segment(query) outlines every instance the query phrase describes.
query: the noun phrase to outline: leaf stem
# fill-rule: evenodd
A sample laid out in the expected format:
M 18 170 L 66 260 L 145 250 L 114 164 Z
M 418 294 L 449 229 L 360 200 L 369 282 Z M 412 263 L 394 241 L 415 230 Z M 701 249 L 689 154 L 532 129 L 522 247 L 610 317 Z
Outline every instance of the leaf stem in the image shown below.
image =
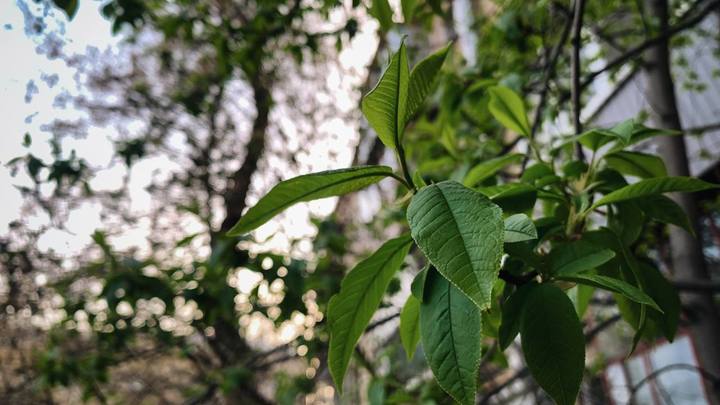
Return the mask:
M 405 178 L 401 177 L 394 173 L 391 173 L 390 176 L 401 183 L 403 185 L 409 190 L 415 191 L 415 188 L 409 184 L 408 183 Z
M 417 192 L 417 189 L 413 181 L 409 171 L 405 155 L 404 149 L 401 143 L 400 144 L 399 136 L 397 136 L 396 139 L 397 152 L 402 171 L 405 178 L 405 182 L 409 189 L 413 191 L 413 193 Z

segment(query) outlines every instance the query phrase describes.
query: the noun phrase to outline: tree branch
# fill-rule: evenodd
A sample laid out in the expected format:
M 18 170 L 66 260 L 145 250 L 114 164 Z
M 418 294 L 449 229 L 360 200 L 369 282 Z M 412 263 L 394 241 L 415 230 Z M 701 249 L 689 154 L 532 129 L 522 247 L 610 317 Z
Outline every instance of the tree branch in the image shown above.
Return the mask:
M 720 6 L 720 0 L 700 0 L 692 7 L 680 18 L 681 22 L 677 23 L 661 34 L 645 41 L 639 44 L 613 59 L 602 68 L 587 75 L 580 84 L 580 90 L 587 88 L 598 76 L 623 64 L 630 60 L 638 57 L 645 51 L 663 41 L 667 40 L 681 32 L 694 27 L 718 7 Z
M 581 112 L 581 96 L 582 88 L 580 87 L 581 51 L 581 33 L 583 22 L 583 17 L 585 5 L 585 0 L 575 0 L 574 5 L 574 13 L 572 27 L 572 43 L 571 66 L 571 92 L 573 119 L 575 134 L 578 135 L 582 133 Z M 585 160 L 582 146 L 579 142 L 575 142 L 576 153 L 578 160 L 583 161 Z

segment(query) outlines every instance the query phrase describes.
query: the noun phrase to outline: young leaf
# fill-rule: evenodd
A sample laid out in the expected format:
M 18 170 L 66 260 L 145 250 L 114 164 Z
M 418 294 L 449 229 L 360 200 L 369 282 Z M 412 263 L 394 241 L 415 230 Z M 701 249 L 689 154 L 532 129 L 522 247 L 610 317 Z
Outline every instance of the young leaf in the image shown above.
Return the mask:
M 509 154 L 488 160 L 481 163 L 469 170 L 463 181 L 463 184 L 468 187 L 472 187 L 492 176 L 500 170 L 508 165 L 522 161 L 523 155 L 519 154 Z
M 446 181 L 423 188 L 412 199 L 407 211 L 407 215 L 412 235 L 419 247 L 438 271 L 460 289 L 482 309 L 489 307 L 492 289 L 498 274 L 503 244 L 504 227 L 501 209 L 484 196 L 455 182 Z
M 503 352 L 510 345 L 518 334 L 520 330 L 521 319 L 526 300 L 529 292 L 533 287 L 533 285 L 526 285 L 521 287 L 511 295 L 502 307 L 502 319 L 498 334 L 498 343 Z
M 647 179 L 625 186 L 608 194 L 593 204 L 592 209 L 608 204 L 651 196 L 669 192 L 695 192 L 720 187 L 720 186 L 692 177 L 679 177 L 667 177 Z
M 522 339 L 522 348 L 526 362 L 531 373 L 539 385 L 560 405 L 574 405 L 583 376 L 585 353 L 585 342 L 583 332 L 573 304 L 562 290 L 551 284 L 533 285 L 527 297 L 522 316 L 520 331 Z
M 248 210 L 230 230 L 227 236 L 239 236 L 249 232 L 262 225 L 276 215 L 296 203 L 340 195 L 355 191 L 377 182 L 392 174 L 392 168 L 385 166 L 364 166 L 345 169 L 327 171 L 299 176 L 279 183 L 254 206 Z
M 416 297 L 420 302 L 424 301 L 424 288 L 426 281 L 427 275 L 430 270 L 431 266 L 428 264 L 416 275 L 411 284 L 411 291 L 412 295 Z
M 687 215 L 682 208 L 674 200 L 662 195 L 656 195 L 637 200 L 637 203 L 642 211 L 649 217 L 659 222 L 678 226 L 684 229 L 693 236 L 694 232 Z
M 592 274 L 582 273 L 584 274 L 560 275 L 556 277 L 559 280 L 568 281 L 595 287 L 618 293 L 635 302 L 647 305 L 658 311 L 663 312 L 658 305 L 652 298 L 639 289 L 621 280 L 615 278 Z
M 330 372 L 338 390 L 342 391 L 343 379 L 356 344 L 375 311 L 381 303 L 383 295 L 394 275 L 400 267 L 412 244 L 412 240 L 409 235 L 404 235 L 388 241 L 369 257 L 357 264 L 351 272 L 343 279 L 339 293 L 333 296 L 329 302 L 328 319 L 330 334 L 328 361 Z
M 401 0 L 401 7 L 405 23 L 407 24 L 411 22 L 415 13 L 417 5 L 417 0 Z
M 516 214 L 509 217 L 504 220 L 504 242 L 506 243 L 519 242 L 529 240 L 537 239 L 537 231 L 531 219 L 526 214 Z
M 436 81 L 441 68 L 445 60 L 451 45 L 451 42 L 444 47 L 419 62 L 412 70 L 410 74 L 408 91 L 407 96 L 407 107 L 404 121 L 406 122 L 415 114 L 426 98 L 432 89 Z
M 644 178 L 663 177 L 667 176 L 667 171 L 664 162 L 660 157 L 639 152 L 623 151 L 619 151 L 603 156 L 608 166 L 623 174 Z
M 409 76 L 409 70 L 405 46 L 403 42 L 397 52 L 393 55 L 388 66 L 375 88 L 368 93 L 361 101 L 361 110 L 385 146 L 395 149 L 404 129 L 407 107 Z
M 520 135 L 529 136 L 531 131 L 524 105 L 522 99 L 513 91 L 507 87 L 499 86 L 495 86 L 488 89 L 490 96 L 490 101 L 488 106 L 491 113 L 502 125 Z
M 481 351 L 481 314 L 479 309 L 461 292 L 433 270 L 429 273 L 426 287 L 427 291 L 427 300 L 421 304 L 420 317 L 421 338 L 427 361 L 439 385 L 457 402 L 470 405 L 474 404 L 477 387 L 477 375 Z
M 412 359 L 415 352 L 417 344 L 420 338 L 419 316 L 420 312 L 420 306 L 421 302 L 411 294 L 407 300 L 400 314 L 400 334 L 401 342 L 406 353 L 408 359 Z
M 369 12 L 373 17 L 377 19 L 381 27 L 381 30 L 385 32 L 389 31 L 393 25 L 393 21 L 392 19 L 393 13 L 392 9 L 389 4 L 388 0 L 372 0 L 372 3 Z
M 556 275 L 570 275 L 593 269 L 612 259 L 616 255 L 611 249 L 604 249 L 583 240 L 579 240 L 558 245 L 554 247 L 549 256 L 551 265 L 552 273 Z

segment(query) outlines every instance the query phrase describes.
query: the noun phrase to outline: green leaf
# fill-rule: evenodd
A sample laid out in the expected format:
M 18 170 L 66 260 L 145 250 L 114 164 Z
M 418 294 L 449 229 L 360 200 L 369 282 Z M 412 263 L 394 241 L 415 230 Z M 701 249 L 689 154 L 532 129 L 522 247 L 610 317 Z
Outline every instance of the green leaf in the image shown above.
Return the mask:
M 482 162 L 474 167 L 468 172 L 463 181 L 463 184 L 468 187 L 472 187 L 492 176 L 500 170 L 511 164 L 521 162 L 523 158 L 523 154 L 510 154 Z
M 643 178 L 663 177 L 667 176 L 667 171 L 664 162 L 660 157 L 639 152 L 619 151 L 603 156 L 608 166 L 623 174 Z
M 420 325 L 419 327 L 420 306 L 421 302 L 414 296 L 410 294 L 400 314 L 400 334 L 401 342 L 405 350 L 408 359 L 412 359 L 415 352 L 417 344 L 420 338 Z
M 401 0 L 401 6 L 404 19 L 404 22 L 407 24 L 411 22 L 415 13 L 417 5 L 417 0 Z
M 417 111 L 423 103 L 435 84 L 437 80 L 438 75 L 445 60 L 452 43 L 449 44 L 419 62 L 412 70 L 410 74 L 407 96 L 407 105 L 405 119 L 406 123 Z
M 585 353 L 585 341 L 581 326 L 572 302 L 562 290 L 550 284 L 533 285 L 527 297 L 521 321 L 522 348 L 526 362 L 531 373 L 539 385 L 560 405 L 574 405 L 583 376 Z
M 342 280 L 340 292 L 332 297 L 328 305 L 328 320 L 330 332 L 330 340 L 328 358 L 330 372 L 337 388 L 341 393 L 343 379 L 356 344 L 374 313 L 381 303 L 384 294 L 391 280 L 402 264 L 412 244 L 412 240 L 407 234 L 388 241 L 384 244 L 371 256 L 357 264 L 351 272 Z
M 503 86 L 494 86 L 488 89 L 490 96 L 490 101 L 488 106 L 491 113 L 502 125 L 518 134 L 526 136 L 530 136 L 531 131 L 526 112 L 522 99 L 512 90 Z
M 506 243 L 519 242 L 529 240 L 537 239 L 537 231 L 533 222 L 526 214 L 515 214 L 505 219 L 504 224 L 504 242 Z
M 720 186 L 691 177 L 679 177 L 668 177 L 647 179 L 623 187 L 608 194 L 593 204 L 592 209 L 608 204 L 651 196 L 669 192 L 695 192 L 720 187 Z
M 638 261 L 638 265 L 645 290 L 662 309 L 662 313 L 654 312 L 650 314 L 655 323 L 659 328 L 668 341 L 673 341 L 678 327 L 681 310 L 681 304 L 677 290 L 660 272 L 656 267 L 652 266 L 645 262 Z
M 392 28 L 393 24 L 393 12 L 389 4 L 388 0 L 372 0 L 372 3 L 369 12 L 373 17 L 377 19 L 380 25 L 382 31 L 387 32 Z
M 412 295 L 416 297 L 419 301 L 424 302 L 424 288 L 426 281 L 427 275 L 430 270 L 431 265 L 427 264 L 415 277 L 412 282 L 411 287 L 411 291 Z
M 647 305 L 661 312 L 663 311 L 652 298 L 639 289 L 621 280 L 615 278 L 592 274 L 582 273 L 584 274 L 560 275 L 556 279 L 573 282 L 599 288 L 618 293 L 635 302 Z
M 361 105 L 362 112 L 385 146 L 396 149 L 405 125 L 407 106 L 409 79 L 409 69 L 405 45 L 403 41 L 398 51 L 393 55 L 388 66 L 375 88 L 368 93 L 362 100 Z
M 504 227 L 501 210 L 487 198 L 481 194 L 452 181 L 446 181 L 423 188 L 412 199 L 407 211 L 407 215 L 412 235 L 419 247 L 438 271 L 460 289 L 482 309 L 489 307 L 492 289 L 498 274 L 503 245 Z
M 661 136 L 672 136 L 679 135 L 683 132 L 673 130 L 649 128 L 638 122 L 632 119 L 630 119 L 618 124 L 607 132 L 619 139 L 619 142 L 611 148 L 610 152 L 617 151 L 652 137 Z
M 579 318 L 582 319 L 589 305 L 593 295 L 595 291 L 595 288 L 587 285 L 577 284 L 568 294 L 572 300 Z
M 538 192 L 536 188 L 527 184 L 521 183 L 508 183 L 495 186 L 479 188 L 478 191 L 487 196 L 495 203 L 501 207 L 504 212 L 526 212 L 531 210 L 534 206 L 537 198 Z
M 662 223 L 675 225 L 684 229 L 693 236 L 695 233 L 684 210 L 674 200 L 662 195 L 656 195 L 637 200 L 637 203 L 641 210 L 649 217 Z
M 474 404 L 477 387 L 477 375 L 481 351 L 481 314 L 479 309 L 461 292 L 433 270 L 428 276 L 427 285 L 427 300 L 421 304 L 420 315 L 421 338 L 427 361 L 439 385 L 457 402 L 470 405 Z
M 502 319 L 498 334 L 498 344 L 503 351 L 508 348 L 520 331 L 521 320 L 525 304 L 528 294 L 534 285 L 529 284 L 521 287 L 511 295 L 502 307 Z
M 593 269 L 612 259 L 616 253 L 609 249 L 603 249 L 586 241 L 579 240 L 571 242 L 560 244 L 554 247 L 549 256 L 549 260 L 551 265 L 552 273 L 556 275 L 572 275 L 581 272 Z
M 392 175 L 392 168 L 385 166 L 364 166 L 358 167 L 328 171 L 304 175 L 280 182 L 254 206 L 247 211 L 228 233 L 228 236 L 238 236 L 249 232 L 262 225 L 276 215 L 296 203 L 341 195 L 358 190 Z

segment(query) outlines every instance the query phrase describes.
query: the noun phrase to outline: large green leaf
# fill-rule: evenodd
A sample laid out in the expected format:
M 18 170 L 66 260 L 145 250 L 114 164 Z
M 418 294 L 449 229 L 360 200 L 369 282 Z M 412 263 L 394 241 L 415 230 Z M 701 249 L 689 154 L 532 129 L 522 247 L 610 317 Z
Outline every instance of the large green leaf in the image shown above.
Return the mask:
M 418 110 L 432 89 L 437 80 L 438 75 L 450 48 L 451 44 L 447 45 L 419 62 L 412 70 L 410 74 L 408 91 L 407 96 L 407 106 L 406 110 L 405 121 L 411 118 Z
M 499 86 L 495 86 L 488 89 L 490 96 L 490 101 L 488 105 L 491 114 L 505 127 L 521 135 L 529 136 L 531 131 L 526 112 L 522 99 L 513 91 L 507 87 Z
M 684 229 L 694 236 L 694 231 L 691 225 L 688 217 L 684 210 L 674 200 L 662 195 L 657 195 L 644 198 L 637 201 L 638 206 L 647 216 L 655 220 L 666 224 L 670 224 L 678 226 Z
M 661 312 L 661 308 L 657 305 L 653 299 L 641 290 L 621 280 L 614 278 L 600 275 L 583 273 L 584 274 L 560 275 L 555 278 L 561 280 L 568 281 L 600 288 L 621 294 L 631 300 L 638 303 L 647 305 Z
M 420 315 L 421 338 L 427 361 L 439 385 L 452 397 L 461 404 L 474 404 L 477 387 L 477 375 L 481 351 L 481 314 L 479 309 L 461 292 L 433 270 L 428 274 L 427 285 L 427 300 L 421 304 Z
M 608 194 L 593 204 L 592 209 L 608 204 L 651 196 L 669 192 L 695 192 L 720 187 L 720 186 L 692 177 L 679 177 L 667 177 L 647 179 L 623 187 Z
M 392 168 L 385 166 L 364 166 L 328 171 L 304 175 L 280 182 L 275 186 L 233 226 L 228 233 L 229 236 L 238 236 L 249 232 L 262 225 L 276 215 L 296 203 L 341 195 L 358 190 L 392 175 Z
M 556 275 L 569 275 L 593 269 L 615 257 L 615 252 L 609 249 L 604 249 L 588 242 L 583 240 L 579 240 L 571 242 L 560 244 L 554 247 L 549 256 L 552 273 Z
M 504 220 L 504 242 L 507 243 L 519 242 L 529 240 L 537 239 L 538 237 L 536 227 L 530 218 L 524 214 L 516 214 L 509 217 Z
M 619 151 L 603 156 L 608 166 L 623 174 L 644 178 L 663 177 L 667 176 L 667 171 L 664 162 L 660 157 L 639 152 L 623 151 Z
M 511 295 L 502 307 L 502 319 L 498 334 L 498 344 L 503 351 L 511 344 L 520 331 L 521 321 L 524 308 L 527 297 L 533 287 L 532 283 L 521 287 Z
M 423 188 L 412 199 L 407 211 L 407 216 L 413 237 L 420 248 L 438 271 L 460 289 L 482 309 L 489 307 L 492 289 L 498 274 L 503 243 L 504 228 L 501 209 L 486 197 L 453 181 L 446 181 Z
M 385 146 L 395 149 L 404 129 L 407 107 L 409 76 L 409 70 L 405 45 L 402 43 L 397 53 L 393 55 L 387 68 L 375 88 L 368 93 L 362 100 L 361 105 L 362 112 Z
M 421 302 L 414 295 L 409 295 L 400 315 L 400 336 L 402 345 L 406 352 L 408 359 L 412 358 L 415 352 L 417 344 L 420 338 L 420 325 L 419 327 L 420 306 Z
M 341 391 L 344 376 L 356 344 L 380 303 L 385 292 L 394 275 L 400 267 L 412 244 L 412 240 L 409 235 L 404 235 L 388 241 L 369 257 L 357 264 L 353 270 L 343 279 L 339 293 L 333 296 L 329 302 L 328 314 L 328 320 L 330 332 L 330 340 L 328 358 L 329 369 L 336 386 Z
M 533 285 L 526 299 L 522 316 L 520 329 L 523 353 L 530 372 L 541 387 L 560 405 L 574 405 L 583 376 L 585 352 L 585 342 L 582 328 L 573 305 L 567 295 L 559 288 L 550 284 Z
M 509 154 L 504 156 L 499 157 L 482 162 L 471 169 L 464 178 L 463 183 L 465 186 L 472 187 L 493 175 L 506 166 L 522 161 L 523 155 L 521 154 Z

